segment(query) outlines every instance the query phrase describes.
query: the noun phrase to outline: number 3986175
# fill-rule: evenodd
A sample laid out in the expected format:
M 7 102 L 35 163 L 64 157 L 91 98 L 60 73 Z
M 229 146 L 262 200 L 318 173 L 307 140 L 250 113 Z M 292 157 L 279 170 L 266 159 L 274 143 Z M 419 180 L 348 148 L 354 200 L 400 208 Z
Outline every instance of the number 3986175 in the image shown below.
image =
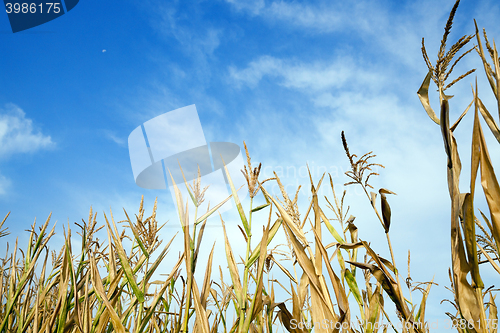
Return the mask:
M 43 3 L 38 4 L 32 3 L 5 3 L 7 14 L 16 13 L 21 13 L 25 14 L 32 13 L 30 14 L 41 13 L 46 13 L 48 14 L 52 12 L 56 14 L 61 12 L 60 3 L 47 3 L 43 4 Z

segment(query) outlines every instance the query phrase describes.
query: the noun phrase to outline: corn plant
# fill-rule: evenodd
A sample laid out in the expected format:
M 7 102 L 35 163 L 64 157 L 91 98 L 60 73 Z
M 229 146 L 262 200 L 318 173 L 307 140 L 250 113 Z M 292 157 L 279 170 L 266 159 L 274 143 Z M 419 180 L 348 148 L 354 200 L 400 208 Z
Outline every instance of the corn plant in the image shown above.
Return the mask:
M 478 114 L 480 113 L 498 142 L 500 143 L 500 131 L 495 119 L 486 108 L 478 95 L 477 80 L 471 102 L 454 123 L 450 125 L 450 109 L 449 100 L 452 96 L 445 95 L 446 89 L 474 72 L 473 68 L 449 83 L 447 81 L 455 66 L 468 53 L 476 51 L 483 63 L 486 76 L 496 99 L 500 118 L 500 96 L 497 88 L 500 80 L 498 55 L 495 44 L 491 45 L 484 30 L 483 33 L 488 53 L 493 61 L 493 66 L 488 63 L 476 22 L 476 34 L 462 37 L 446 51 L 447 38 L 460 0 L 456 0 L 447 22 L 435 66 L 430 62 L 422 39 L 422 52 L 429 71 L 418 93 L 425 110 L 433 121 L 440 126 L 447 158 L 447 172 L 449 192 L 451 201 L 451 235 L 452 267 L 450 274 L 456 314 L 447 314 L 456 322 L 465 322 L 466 325 L 457 326 L 457 330 L 464 332 L 496 332 L 497 313 L 494 297 L 491 292 L 491 287 L 486 289 L 480 274 L 480 264 L 489 263 L 499 274 L 498 259 L 498 246 L 500 239 L 500 190 L 488 151 Z M 461 163 L 454 131 L 474 103 L 474 122 L 472 134 L 470 189 L 468 193 L 459 193 L 459 179 L 461 171 Z M 489 219 L 485 213 L 480 212 L 486 227 L 478 219 L 474 208 L 476 180 L 479 167 L 482 187 L 490 212 Z M 430 105 L 428 91 L 431 77 L 437 87 L 439 93 L 440 115 L 439 118 Z M 461 50 L 476 36 L 477 45 L 460 54 Z M 480 254 L 484 255 L 487 261 L 480 261 Z M 476 233 L 476 226 L 480 229 L 483 235 Z M 467 281 L 467 274 L 471 274 L 471 281 Z M 488 295 L 490 300 L 484 300 Z

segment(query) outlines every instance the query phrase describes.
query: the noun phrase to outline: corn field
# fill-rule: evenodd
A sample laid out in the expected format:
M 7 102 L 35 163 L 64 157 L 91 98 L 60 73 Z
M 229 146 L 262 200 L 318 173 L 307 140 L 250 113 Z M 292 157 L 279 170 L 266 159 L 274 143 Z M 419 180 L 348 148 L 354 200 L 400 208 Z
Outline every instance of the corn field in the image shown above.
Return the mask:
M 56 232 L 49 218 L 40 226 L 32 224 L 28 244 L 12 244 L 0 263 L 0 332 L 63 332 L 86 333 L 121 332 L 317 332 L 408 332 L 423 333 L 431 330 L 426 320 L 426 303 L 435 281 L 415 282 L 401 274 L 407 267 L 397 268 L 391 241 L 391 218 L 390 197 L 397 194 L 386 188 L 374 189 L 369 181 L 383 168 L 373 152 L 358 155 L 350 151 L 346 135 L 343 131 L 338 141 L 343 147 L 350 167 L 346 174 L 351 180 L 343 186 L 360 186 L 373 211 L 373 217 L 385 233 L 390 258 L 382 258 L 367 240 L 359 239 L 355 218 L 344 203 L 346 191 L 336 194 L 331 176 L 327 174 L 316 180 L 309 174 L 311 199 L 305 204 L 307 211 L 299 212 L 299 188 L 296 193 L 287 193 L 277 174 L 268 179 L 259 179 L 262 164 L 252 166 L 249 150 L 245 144 L 247 163 L 243 170 L 251 205 L 244 209 L 226 167 L 225 172 L 231 188 L 231 196 L 211 209 L 188 216 L 188 205 L 198 208 L 204 200 L 205 184 L 198 178 L 186 186 L 190 197 L 184 198 L 175 184 L 178 214 L 183 245 L 179 255 L 171 252 L 172 239 L 162 240 L 156 214 L 156 202 L 150 216 L 146 215 L 142 200 L 138 214 L 116 222 L 111 211 L 100 218 L 91 209 L 87 219 L 64 231 L 64 246 L 56 251 L 50 249 L 49 242 Z M 484 284 L 481 277 L 482 266 L 489 265 L 499 274 L 500 214 L 500 188 L 488 151 L 482 121 L 500 144 L 500 60 L 496 46 L 478 26 L 473 34 L 464 36 L 448 48 L 448 39 L 459 0 L 450 11 L 436 61 L 431 60 L 422 41 L 422 53 L 428 71 L 417 93 L 423 107 L 442 135 L 450 200 L 450 237 L 442 240 L 451 244 L 450 301 L 456 311 L 447 314 L 458 332 L 497 332 L 497 311 L 495 287 Z M 451 73 L 464 56 L 479 58 L 497 103 L 497 114 L 489 112 L 479 96 L 477 84 L 473 84 L 471 101 L 457 119 L 452 119 L 447 89 L 460 81 L 470 79 L 475 68 L 457 76 Z M 224 238 L 226 267 L 213 267 L 214 247 L 210 250 L 207 263 L 199 262 L 200 251 L 208 251 L 210 245 L 203 242 L 207 219 L 217 215 L 217 209 L 231 199 L 238 210 L 239 221 L 226 221 L 219 216 Z M 466 193 L 460 193 L 461 159 L 454 132 L 467 113 L 474 113 L 470 156 L 461 158 L 471 163 L 470 190 Z M 484 196 L 489 211 L 479 211 L 474 205 L 479 196 Z M 431 101 L 428 95 L 432 79 L 439 94 L 439 101 Z M 226 229 L 227 222 L 238 225 L 241 234 L 229 236 Z M 319 188 L 329 187 L 325 205 L 319 205 Z M 172 270 L 158 278 L 160 268 L 165 261 L 173 264 Z M 7 235 L 8 213 L 0 224 L 0 238 Z M 245 242 L 246 252 L 238 253 L 232 249 L 237 241 Z M 389 304 L 396 309 L 399 322 L 390 319 L 388 312 Z M 277 183 L 282 197 L 272 196 L 268 188 Z M 273 271 L 286 275 L 288 281 L 279 281 L 271 277 Z M 261 238 L 255 239 L 255 224 L 264 225 Z M 275 235 L 284 233 L 287 244 L 276 244 Z M 254 198 L 261 196 L 266 204 L 254 207 Z M 108 237 L 100 241 L 95 236 L 102 229 Z M 195 272 L 202 272 L 205 279 L 196 281 Z M 439 112 L 434 111 L 430 102 L 439 103 Z M 476 192 L 476 183 L 479 179 L 482 188 Z

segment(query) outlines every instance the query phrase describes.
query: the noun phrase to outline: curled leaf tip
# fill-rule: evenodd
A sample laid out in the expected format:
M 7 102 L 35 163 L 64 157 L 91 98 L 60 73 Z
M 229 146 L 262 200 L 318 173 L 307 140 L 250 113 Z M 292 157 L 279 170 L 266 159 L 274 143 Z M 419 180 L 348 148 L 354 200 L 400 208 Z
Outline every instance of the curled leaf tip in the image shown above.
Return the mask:
M 379 193 L 382 194 L 390 194 L 397 195 L 397 194 L 387 189 L 383 188 L 381 188 L 380 190 L 379 188 Z

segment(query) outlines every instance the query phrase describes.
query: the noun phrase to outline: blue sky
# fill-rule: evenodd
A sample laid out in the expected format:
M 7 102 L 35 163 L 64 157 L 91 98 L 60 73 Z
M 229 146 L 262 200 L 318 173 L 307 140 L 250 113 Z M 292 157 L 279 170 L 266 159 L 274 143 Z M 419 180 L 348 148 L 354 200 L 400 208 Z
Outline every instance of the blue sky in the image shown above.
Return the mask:
M 159 201 L 159 217 L 173 226 L 163 232 L 169 237 L 178 231 L 174 206 L 167 191 L 141 189 L 134 183 L 127 144 L 128 135 L 145 121 L 169 111 L 192 104 L 196 105 L 207 141 L 246 142 L 254 162 L 262 162 L 267 178 L 275 168 L 290 189 L 299 184 L 307 185 L 308 179 L 298 171 L 308 162 L 317 181 L 320 170 L 330 171 L 336 184 L 344 184 L 348 161 L 341 146 L 340 131 L 345 131 L 352 152 L 360 154 L 373 150 L 377 155 L 376 161 L 387 166 L 373 182 L 375 188 L 385 187 L 399 194 L 390 198 L 393 214 L 392 239 L 398 264 L 405 268 L 408 248 L 412 251 L 412 277 L 418 281 L 429 280 L 435 275 L 440 286 L 433 289 L 428 305 L 429 319 L 446 319 L 444 312 L 454 310 L 439 301 L 452 296 L 443 286 L 449 286 L 446 268 L 450 265 L 449 240 L 449 201 L 445 179 L 445 156 L 438 127 L 427 117 L 416 94 L 427 70 L 420 51 L 421 38 L 425 37 L 428 54 L 434 61 L 453 0 L 393 1 L 307 1 L 229 0 L 199 1 L 82 1 L 71 12 L 43 25 L 15 34 L 11 32 L 6 13 L 0 16 L 0 74 L 0 215 L 11 212 L 7 224 L 12 234 L 9 239 L 22 235 L 35 219 L 43 222 L 50 213 L 58 224 L 82 221 L 91 206 L 101 215 L 111 207 L 119 215 L 123 206 L 129 213 L 137 210 L 141 195 L 145 196 L 146 210 L 150 210 L 156 196 Z M 464 0 L 459 7 L 450 38 L 450 45 L 460 37 L 474 32 L 473 18 L 493 37 L 500 36 L 500 27 L 496 23 L 500 13 L 499 4 L 491 0 L 480 1 Z M 371 241 L 377 252 L 388 257 L 384 234 L 366 199 L 351 187 L 347 198 L 362 238 Z M 484 102 L 494 111 L 493 98 L 477 57 L 471 53 L 454 72 L 459 75 L 472 67 L 478 68 L 479 90 Z M 451 119 L 457 118 L 471 100 L 470 77 L 448 90 L 453 95 Z M 468 114 L 456 132 L 464 167 L 463 173 L 468 176 L 472 114 Z M 494 165 L 500 164 L 498 145 L 486 129 Z M 302 200 L 308 199 L 305 185 Z

